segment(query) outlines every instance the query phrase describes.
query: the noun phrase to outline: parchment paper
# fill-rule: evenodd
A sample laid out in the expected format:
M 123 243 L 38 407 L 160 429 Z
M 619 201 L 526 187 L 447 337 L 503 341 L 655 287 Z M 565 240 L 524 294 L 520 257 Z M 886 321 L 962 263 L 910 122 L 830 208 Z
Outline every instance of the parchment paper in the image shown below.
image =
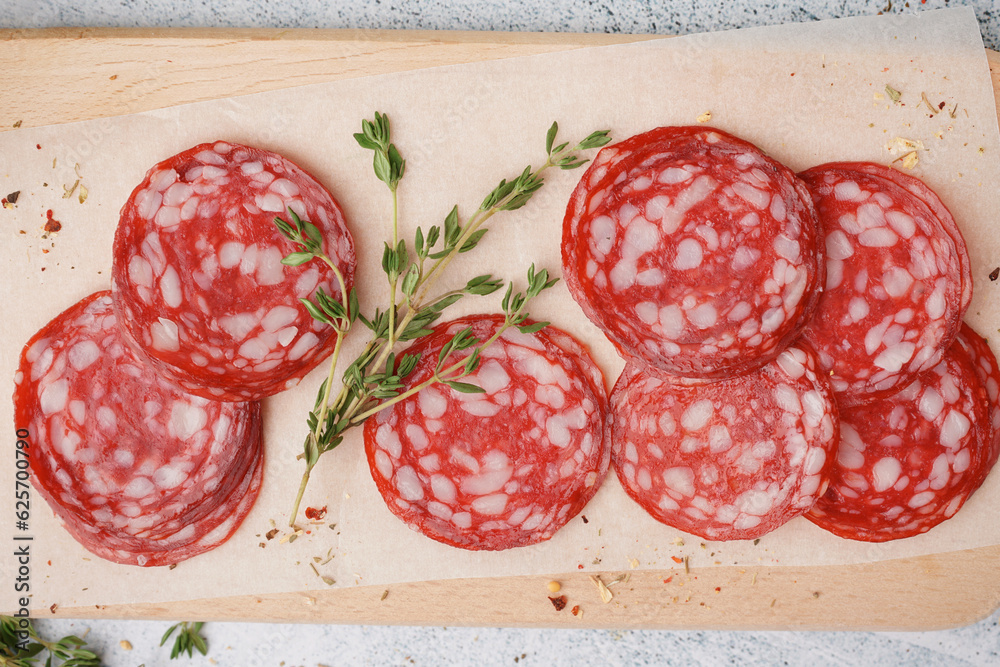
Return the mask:
M 439 224 L 454 203 L 466 217 L 498 181 L 542 161 L 545 131 L 557 119 L 563 139 L 577 141 L 594 130 L 608 128 L 617 140 L 660 125 L 691 124 L 708 111 L 712 124 L 756 143 L 795 170 L 836 159 L 890 163 L 904 155 L 901 138 L 921 143 L 913 173 L 929 182 L 953 211 L 969 241 L 977 290 L 967 320 L 984 335 L 1000 330 L 994 283 L 986 277 L 1000 261 L 1000 243 L 992 215 L 1000 209 L 997 118 L 983 46 L 972 9 L 964 8 L 907 16 L 861 18 L 703 35 L 331 83 L 90 122 L 0 134 L 0 192 L 22 192 L 14 209 L 0 209 L 0 266 L 4 315 L 0 330 L 0 394 L 9 396 L 20 349 L 36 329 L 84 296 L 109 286 L 116 213 L 149 166 L 196 143 L 217 139 L 254 144 L 285 154 L 321 179 L 344 206 L 359 249 L 359 292 L 367 313 L 386 300 L 379 260 L 391 225 L 388 193 L 372 174 L 370 153 L 359 148 L 350 136 L 378 109 L 391 117 L 394 140 L 409 162 L 400 192 L 402 237 L 412 239 L 413 226 Z M 167 570 L 114 565 L 91 556 L 69 537 L 36 492 L 31 512 L 33 607 L 149 602 L 327 588 L 312 566 L 340 587 L 460 577 L 679 567 L 672 558 L 690 556 L 690 565 L 822 565 L 887 559 L 1000 544 L 1000 476 L 993 474 L 957 517 L 922 536 L 881 545 L 846 542 L 798 518 L 759 542 L 706 543 L 654 522 L 626 497 L 612 474 L 584 513 L 545 544 L 499 553 L 471 553 L 444 546 L 411 531 L 387 511 L 370 478 L 358 432 L 320 461 L 303 504 L 329 513 L 292 544 L 265 539 L 272 525 L 285 526 L 303 466 L 295 457 L 301 451 L 305 418 L 325 369 L 318 370 L 296 388 L 265 403 L 267 466 L 261 497 L 240 531 L 224 546 Z M 487 270 L 520 282 L 530 262 L 558 274 L 560 227 L 566 200 L 582 171 L 550 173 L 545 187 L 523 210 L 498 216 L 482 245 L 449 269 L 454 285 Z M 590 347 L 611 385 L 624 365 L 560 285 L 533 304 L 532 312 L 574 334 Z M 12 405 L 4 399 L 0 415 L 9 430 L 1 446 L 0 489 L 14 488 Z M 13 494 L 3 492 L 3 582 L 12 581 Z M 498 296 L 461 301 L 448 315 L 499 310 Z M 40 231 L 50 208 L 64 229 L 46 240 Z M 85 203 L 62 194 L 79 177 L 89 193 Z M 343 353 L 349 360 L 364 342 L 360 326 Z M 898 104 L 885 97 L 886 84 L 902 93 Z M 920 101 L 922 92 L 932 105 L 945 104 L 936 115 Z M 0 602 L 13 599 L 6 582 Z

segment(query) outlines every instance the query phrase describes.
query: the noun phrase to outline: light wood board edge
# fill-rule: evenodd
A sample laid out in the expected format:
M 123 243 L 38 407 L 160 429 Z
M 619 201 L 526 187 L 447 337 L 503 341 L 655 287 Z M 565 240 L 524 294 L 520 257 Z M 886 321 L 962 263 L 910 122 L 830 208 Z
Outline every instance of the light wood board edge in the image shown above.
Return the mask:
M 606 584 L 626 574 L 629 578 L 612 585 L 613 600 L 604 604 L 589 574 L 579 573 L 487 579 L 460 579 L 270 595 L 253 595 L 169 603 L 82 607 L 36 611 L 44 617 L 239 620 L 389 624 L 414 625 L 597 628 L 899 630 L 954 628 L 984 618 L 1000 605 L 1000 546 L 908 559 L 843 566 L 805 567 L 691 567 L 689 571 L 611 571 L 599 575 Z M 567 607 L 557 612 L 548 597 L 566 595 Z M 548 581 L 559 581 L 563 588 L 555 595 L 547 590 Z M 583 613 L 572 615 L 574 605 Z
M 437 625 L 471 625 L 553 627 L 755 629 L 933 629 L 960 626 L 986 617 L 1000 605 L 1000 546 L 906 559 L 846 566 L 804 567 L 694 567 L 689 571 L 602 573 L 603 582 L 630 575 L 612 587 L 614 599 L 605 605 L 588 573 L 486 579 L 449 580 L 271 595 L 207 599 L 159 604 L 105 605 L 34 610 L 36 617 L 240 620 Z M 191 102 L 361 76 L 650 39 L 653 35 L 555 34 L 412 31 L 157 29 L 61 29 L 0 31 L 0 71 L 5 72 L 5 85 L 0 91 L 0 130 L 69 122 L 137 112 Z M 561 581 L 568 603 L 563 611 L 555 611 L 545 584 L 551 580 Z M 995 92 L 1000 109 L 1000 53 L 987 51 Z M 578 604 L 582 614 L 574 617 L 570 610 Z

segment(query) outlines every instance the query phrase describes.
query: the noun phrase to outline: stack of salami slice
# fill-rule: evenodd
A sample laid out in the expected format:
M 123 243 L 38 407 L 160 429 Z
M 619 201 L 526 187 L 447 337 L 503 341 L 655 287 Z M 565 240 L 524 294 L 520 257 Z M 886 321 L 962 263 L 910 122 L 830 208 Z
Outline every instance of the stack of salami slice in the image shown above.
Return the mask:
M 290 210 L 320 227 L 328 256 L 334 258 L 349 290 L 355 267 L 353 243 L 337 203 L 314 179 L 284 157 L 263 150 L 221 142 L 199 145 L 154 166 L 123 207 L 115 239 L 112 290 L 93 293 L 63 312 L 32 337 L 22 352 L 14 399 L 17 425 L 28 425 L 32 481 L 74 538 L 91 552 L 110 561 L 143 566 L 171 565 L 221 545 L 234 533 L 253 506 L 261 486 L 264 463 L 260 399 L 291 386 L 332 351 L 329 336 L 298 301 L 320 286 L 339 298 L 342 286 L 327 266 L 284 267 L 280 260 L 296 248 L 282 237 L 272 220 Z
M 610 437 L 615 470 L 627 493 L 660 522 L 715 540 L 757 538 L 801 514 L 844 538 L 885 541 L 924 532 L 953 515 L 980 485 L 1000 452 L 1000 378 L 991 348 L 961 321 L 972 295 L 971 269 L 964 241 L 947 207 L 921 180 L 871 163 L 834 163 L 796 175 L 748 142 L 707 127 L 662 127 L 601 150 L 570 198 L 563 229 L 563 271 L 572 295 L 628 361 L 611 395 Z

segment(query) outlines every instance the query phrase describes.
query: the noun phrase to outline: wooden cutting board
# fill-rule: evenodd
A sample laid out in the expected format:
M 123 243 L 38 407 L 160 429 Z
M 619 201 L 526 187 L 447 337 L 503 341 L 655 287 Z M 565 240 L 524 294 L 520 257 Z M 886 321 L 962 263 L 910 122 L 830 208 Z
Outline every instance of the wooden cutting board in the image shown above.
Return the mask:
M 284 621 L 395 624 L 635 628 L 786 629 L 935 629 L 967 624 L 987 616 L 1000 605 L 1000 546 L 860 565 L 821 567 L 717 567 L 680 572 L 608 572 L 601 575 L 606 583 L 626 574 L 631 576 L 613 586 L 614 599 L 604 604 L 589 574 L 563 573 L 541 576 L 437 581 L 274 595 L 192 600 L 175 603 L 56 608 L 51 614 L 61 617 Z M 652 36 L 351 30 L 87 29 L 0 30 L 0 131 L 138 112 L 185 103 L 369 75 L 643 40 Z M 561 612 L 553 608 L 547 583 L 559 580 L 569 605 Z M 1000 90 L 1000 54 L 988 51 L 995 94 Z

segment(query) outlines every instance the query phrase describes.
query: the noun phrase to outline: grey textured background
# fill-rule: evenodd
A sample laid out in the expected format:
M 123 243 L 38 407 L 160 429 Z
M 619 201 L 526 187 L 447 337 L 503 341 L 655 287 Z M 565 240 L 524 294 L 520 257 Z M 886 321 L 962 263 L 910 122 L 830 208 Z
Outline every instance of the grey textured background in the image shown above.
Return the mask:
M 995 48 L 1000 44 L 1000 7 L 992 0 L 825 0 L 660 0 L 539 0 L 459 0 L 395 2 L 364 0 L 345 2 L 314 0 L 220 0 L 13 0 L 14 10 L 0 17 L 0 27 L 99 26 L 360 28 L 377 29 L 448 29 L 525 31 L 653 33 L 678 35 L 698 32 L 850 16 L 908 12 L 923 9 L 968 5 L 974 6 L 988 47 Z
M 963 629 L 922 633 L 686 632 L 651 631 L 523 630 L 484 628 L 425 628 L 228 623 L 209 623 L 205 628 L 210 647 L 209 657 L 179 660 L 175 664 L 270 667 L 364 665 L 731 665 L 1000 665 L 1000 613 Z M 62 26 L 175 27 L 254 27 L 440 29 L 678 34 L 888 12 L 894 13 L 962 5 L 974 6 L 987 47 L 1000 48 L 1000 5 L 990 0 L 953 1 L 843 0 L 668 0 L 657 2 L 638 0 L 574 1 L 484 0 L 417 0 L 409 3 L 366 0 L 345 3 L 319 0 L 222 0 L 0 0 L 0 28 L 30 28 Z M 108 666 L 168 665 L 167 651 L 157 646 L 168 622 L 40 620 L 37 625 L 43 636 L 82 634 L 101 651 Z M 122 648 L 120 640 L 129 640 L 132 650 Z

